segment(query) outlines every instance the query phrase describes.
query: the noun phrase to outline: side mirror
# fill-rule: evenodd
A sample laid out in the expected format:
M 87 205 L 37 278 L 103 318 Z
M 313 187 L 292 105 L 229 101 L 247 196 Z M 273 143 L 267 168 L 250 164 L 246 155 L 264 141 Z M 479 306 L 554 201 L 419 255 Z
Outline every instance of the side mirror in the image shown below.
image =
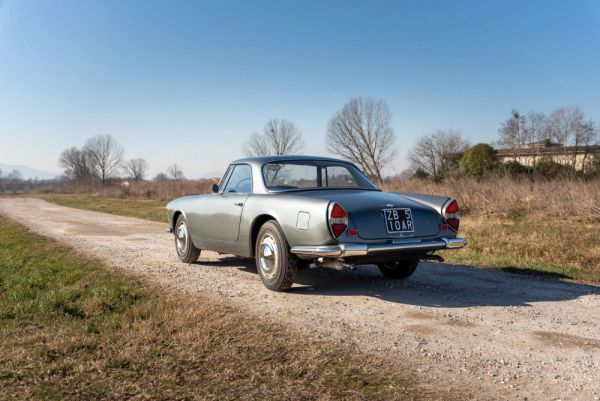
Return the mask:
M 219 185 L 217 184 L 213 184 L 212 187 L 212 192 L 214 193 L 218 193 L 219 191 Z

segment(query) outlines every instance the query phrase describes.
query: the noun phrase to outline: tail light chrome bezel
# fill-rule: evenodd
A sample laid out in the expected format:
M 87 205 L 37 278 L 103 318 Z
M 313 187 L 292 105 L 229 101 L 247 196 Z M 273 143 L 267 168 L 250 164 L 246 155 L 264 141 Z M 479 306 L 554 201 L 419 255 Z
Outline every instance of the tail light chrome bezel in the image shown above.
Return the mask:
M 451 198 L 444 205 L 442 209 L 442 215 L 444 222 L 448 225 L 449 229 L 455 232 L 458 232 L 460 225 L 460 208 L 457 201 Z
M 330 233 L 336 239 L 340 237 L 348 228 L 349 223 L 349 219 L 347 211 L 339 204 L 335 202 L 331 202 L 328 207 L 327 216 L 328 221 L 327 221 Z M 339 215 L 341 210 L 342 214 L 343 215 Z M 336 216 L 333 216 L 335 212 Z

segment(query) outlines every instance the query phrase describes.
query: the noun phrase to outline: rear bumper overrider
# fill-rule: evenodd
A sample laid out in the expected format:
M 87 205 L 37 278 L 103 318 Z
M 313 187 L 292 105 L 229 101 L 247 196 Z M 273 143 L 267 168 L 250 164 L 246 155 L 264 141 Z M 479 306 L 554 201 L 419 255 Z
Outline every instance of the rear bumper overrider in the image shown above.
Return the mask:
M 424 252 L 446 249 L 458 249 L 464 247 L 467 243 L 466 239 L 460 238 L 442 238 L 423 241 L 418 239 L 408 240 L 398 240 L 394 242 L 382 244 L 343 244 L 319 246 L 296 246 L 291 248 L 291 252 L 301 257 L 320 257 L 337 258 L 352 257 L 372 255 L 374 256 L 407 252 L 411 253 Z

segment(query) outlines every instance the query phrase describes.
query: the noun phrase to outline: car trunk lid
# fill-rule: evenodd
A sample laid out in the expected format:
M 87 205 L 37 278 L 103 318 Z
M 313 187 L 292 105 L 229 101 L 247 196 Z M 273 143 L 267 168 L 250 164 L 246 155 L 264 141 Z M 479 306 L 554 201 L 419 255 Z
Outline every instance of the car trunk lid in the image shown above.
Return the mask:
M 441 217 L 439 213 L 432 208 L 421 203 L 398 194 L 375 191 L 343 190 L 311 192 L 311 196 L 321 197 L 339 204 L 348 212 L 351 224 L 358 232 L 359 237 L 365 239 L 381 239 L 434 236 L 438 233 Z M 389 233 L 387 228 L 383 209 L 409 208 L 412 216 L 413 232 Z

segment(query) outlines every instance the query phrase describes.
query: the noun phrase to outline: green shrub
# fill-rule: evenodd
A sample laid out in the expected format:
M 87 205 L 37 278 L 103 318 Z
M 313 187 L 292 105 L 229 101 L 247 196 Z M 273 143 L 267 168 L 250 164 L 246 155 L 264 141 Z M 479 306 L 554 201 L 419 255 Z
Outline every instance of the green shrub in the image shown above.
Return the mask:
M 594 154 L 587 160 L 586 161 L 584 168 L 586 178 L 591 178 L 600 177 L 600 155 L 598 154 Z
M 505 176 L 512 178 L 519 178 L 531 174 L 532 170 L 530 167 L 522 165 L 522 164 L 515 160 L 509 160 L 502 165 L 502 171 Z
M 438 177 L 439 180 L 447 178 L 458 177 L 461 175 L 460 167 L 459 162 L 460 164 L 461 154 L 452 154 L 454 155 L 449 155 L 445 157 L 444 163 L 439 170 Z
M 462 174 L 479 179 L 487 172 L 493 169 L 495 165 L 496 156 L 496 152 L 490 145 L 481 143 L 469 148 L 463 155 L 459 163 Z
M 430 175 L 424 170 L 420 168 L 417 168 L 413 175 L 413 178 L 421 179 L 425 179 L 429 178 Z
M 570 165 L 564 165 L 556 162 L 549 158 L 543 158 L 536 161 L 533 167 L 533 170 L 536 176 L 542 178 L 546 179 L 567 178 L 571 178 L 575 177 L 576 173 L 575 169 Z

